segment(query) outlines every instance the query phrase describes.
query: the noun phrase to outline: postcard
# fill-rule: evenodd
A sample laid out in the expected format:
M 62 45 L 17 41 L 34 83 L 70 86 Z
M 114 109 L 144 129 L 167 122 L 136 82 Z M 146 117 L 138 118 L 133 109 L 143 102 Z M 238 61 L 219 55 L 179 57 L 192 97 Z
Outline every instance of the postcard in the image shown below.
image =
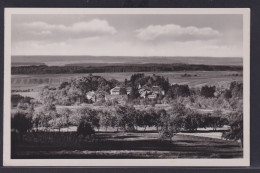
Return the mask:
M 164 8 L 143 9 L 139 8 L 76 8 L 5 8 L 5 43 L 4 72 L 4 119 L 3 162 L 4 166 L 250 166 L 250 161 L 250 55 L 250 9 L 242 8 Z

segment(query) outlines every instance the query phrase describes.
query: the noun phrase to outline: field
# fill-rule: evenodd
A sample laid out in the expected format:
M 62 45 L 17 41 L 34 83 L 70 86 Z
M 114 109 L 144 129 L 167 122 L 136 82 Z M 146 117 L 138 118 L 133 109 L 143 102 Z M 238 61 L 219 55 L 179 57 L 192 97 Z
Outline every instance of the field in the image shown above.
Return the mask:
M 168 78 L 170 83 L 175 84 L 175 83 L 180 84 L 186 84 L 192 87 L 200 87 L 204 85 L 215 85 L 219 86 L 220 85 L 226 87 L 233 81 L 242 81 L 242 71 L 191 71 L 187 72 L 182 71 L 178 72 L 156 72 L 156 75 L 160 75 Z M 88 76 L 88 74 L 56 74 L 48 75 L 12 75 L 11 81 L 12 83 L 12 89 L 26 89 L 31 88 L 35 90 L 45 85 L 54 86 L 58 86 L 62 82 L 66 81 L 70 81 L 71 79 L 83 76 Z M 130 79 L 130 76 L 135 73 L 95 73 L 92 75 L 98 75 L 103 77 L 107 79 L 115 79 L 119 81 L 124 81 L 124 79 Z M 143 74 L 150 75 L 155 74 L 152 72 L 147 72 Z M 185 73 L 192 76 L 183 77 Z
M 237 142 L 223 140 L 204 137 L 178 134 L 174 136 L 172 141 L 168 140 L 160 140 L 158 137 L 158 133 L 152 131 L 146 132 L 139 132 L 133 133 L 125 133 L 103 132 L 98 132 L 92 141 L 88 140 L 80 139 L 70 132 L 53 132 L 49 134 L 47 138 L 50 139 L 51 143 L 46 142 L 46 140 L 41 144 L 40 135 L 37 138 L 27 137 L 27 142 L 13 146 L 12 153 L 12 158 L 21 158 L 25 159 L 38 158 L 76 158 L 102 158 L 107 159 L 112 158 L 116 159 L 125 158 L 137 158 L 139 159 L 144 158 L 148 159 L 159 158 L 169 159 L 170 158 L 241 158 L 243 155 L 242 149 Z M 33 139 L 33 143 L 29 141 Z

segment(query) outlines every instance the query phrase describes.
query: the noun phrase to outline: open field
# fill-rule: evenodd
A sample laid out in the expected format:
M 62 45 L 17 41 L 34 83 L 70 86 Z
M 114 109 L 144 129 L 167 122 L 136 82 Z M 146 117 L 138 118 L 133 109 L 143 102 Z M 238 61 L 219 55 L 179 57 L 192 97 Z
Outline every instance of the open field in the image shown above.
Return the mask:
M 175 84 L 175 83 L 180 84 L 186 84 L 192 87 L 200 87 L 204 85 L 215 85 L 219 86 L 220 85 L 225 87 L 229 85 L 233 81 L 242 81 L 242 71 L 192 71 L 186 72 L 186 74 L 192 75 L 188 77 L 182 77 L 185 73 L 183 70 L 179 72 L 156 72 L 156 75 L 165 76 L 163 77 L 168 78 L 170 83 Z M 84 76 L 88 76 L 90 74 L 58 74 L 46 75 L 48 74 L 40 75 L 35 75 L 12 75 L 11 79 L 12 85 L 12 89 L 26 89 L 31 88 L 35 90 L 45 85 L 53 86 L 53 87 L 57 86 L 61 83 L 66 81 L 70 81 L 71 79 Z M 130 76 L 135 73 L 131 73 L 125 72 L 127 73 L 94 73 L 93 75 L 101 76 L 109 80 L 111 79 L 115 79 L 119 81 L 124 81 L 124 79 L 130 79 Z M 149 75 L 155 74 L 152 72 L 144 72 L 144 74 Z M 234 75 L 239 74 L 238 77 Z M 134 72 L 137 73 L 139 72 Z
M 178 134 L 173 137 L 173 141 L 165 140 L 163 141 L 158 138 L 158 133 L 150 131 L 150 132 L 125 133 L 103 132 L 98 132 L 93 140 L 80 140 L 72 133 L 50 133 L 48 138 L 52 138 L 50 144 L 44 139 L 44 143 L 40 143 L 40 137 L 31 141 L 28 140 L 24 142 L 26 143 L 13 145 L 12 150 L 12 159 L 19 158 L 27 159 L 36 158 L 81 158 L 100 158 L 109 159 L 113 158 L 117 159 L 122 158 L 144 158 L 148 159 L 159 158 L 230 158 L 239 158 L 243 155 L 242 150 L 237 142 L 223 140 L 210 138 Z

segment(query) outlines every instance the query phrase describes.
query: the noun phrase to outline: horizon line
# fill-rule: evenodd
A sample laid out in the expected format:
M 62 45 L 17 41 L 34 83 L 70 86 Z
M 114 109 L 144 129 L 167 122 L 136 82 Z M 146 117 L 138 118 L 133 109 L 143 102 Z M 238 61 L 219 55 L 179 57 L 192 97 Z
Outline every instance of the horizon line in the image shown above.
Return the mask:
M 227 56 L 221 56 L 223 57 L 214 56 L 165 56 L 161 55 L 155 56 L 141 56 L 143 55 L 134 56 L 118 55 L 11 55 L 11 57 L 16 56 L 31 56 L 29 57 L 36 56 L 68 56 L 66 57 L 71 56 L 83 56 L 98 57 L 149 57 L 147 58 L 152 57 L 166 57 L 164 58 L 171 57 L 192 57 L 197 58 L 195 57 L 200 58 L 239 58 L 243 59 L 243 56 L 239 57 L 241 56 L 233 56 L 235 57 L 229 56 L 231 57 Z

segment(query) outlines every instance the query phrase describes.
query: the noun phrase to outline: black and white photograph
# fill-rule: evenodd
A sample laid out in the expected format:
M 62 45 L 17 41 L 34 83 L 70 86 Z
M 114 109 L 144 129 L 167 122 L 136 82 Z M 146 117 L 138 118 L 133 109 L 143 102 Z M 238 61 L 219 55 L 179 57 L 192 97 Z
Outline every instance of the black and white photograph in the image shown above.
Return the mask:
M 5 82 L 4 95 L 4 157 L 3 164 L 7 166 L 249 166 L 249 82 L 249 33 L 250 9 L 244 9 L 62 9 L 22 9 L 11 8 L 5 10 L 5 53 L 4 78 Z

